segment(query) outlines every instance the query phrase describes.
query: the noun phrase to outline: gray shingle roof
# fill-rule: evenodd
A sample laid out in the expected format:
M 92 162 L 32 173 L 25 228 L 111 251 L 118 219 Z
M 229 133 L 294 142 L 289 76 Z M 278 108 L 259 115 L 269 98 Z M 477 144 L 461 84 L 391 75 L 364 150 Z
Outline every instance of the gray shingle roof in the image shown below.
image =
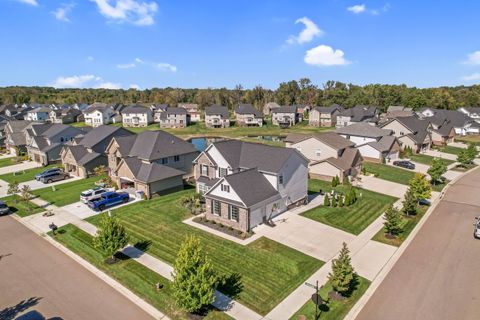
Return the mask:
M 401 117 L 391 120 L 394 121 L 398 121 L 408 128 L 412 133 L 407 135 L 410 137 L 417 143 L 422 144 L 428 134 L 427 130 L 430 124 L 429 120 L 424 120 L 420 119 L 415 116 L 411 116 L 409 117 Z M 392 121 L 388 122 L 389 123 Z
M 367 144 L 371 146 L 380 152 L 384 152 L 389 151 L 396 140 L 396 137 L 391 135 L 389 136 L 383 136 L 380 140 L 376 142 L 371 142 Z
M 240 114 L 252 114 L 256 117 L 260 118 L 263 117 L 262 113 L 258 110 L 251 104 L 241 104 L 235 109 L 235 113 Z
M 208 115 L 220 115 L 222 119 L 228 119 L 229 115 L 228 108 L 224 106 L 214 105 L 210 106 L 205 108 L 205 114 Z
M 136 158 L 123 158 L 126 164 L 132 172 L 136 180 L 146 183 L 150 183 L 158 181 L 177 176 L 183 176 L 185 172 L 163 165 L 156 163 L 146 163 Z
M 99 153 L 95 152 L 89 152 L 86 147 L 85 147 L 81 145 L 78 145 L 74 146 L 65 146 L 71 153 L 75 161 L 78 165 L 85 165 L 91 161 L 103 155 Z
M 382 129 L 364 122 L 356 123 L 340 128 L 336 128 L 336 133 L 340 134 L 358 136 L 375 138 L 379 138 L 387 135 L 391 135 L 392 131 L 390 130 Z
M 335 110 L 341 111 L 344 109 L 343 107 L 337 104 L 332 104 L 332 105 L 328 107 L 322 106 L 318 106 L 313 109 L 317 111 L 325 114 L 332 114 Z
M 143 106 L 137 105 L 130 105 L 132 106 L 128 106 L 122 110 L 123 115 L 124 114 L 135 113 L 151 113 L 151 110 L 148 108 Z
M 342 116 L 350 117 L 352 122 L 358 122 L 365 121 L 374 117 L 375 117 L 377 109 L 376 107 L 360 105 L 356 105 L 356 106 L 352 108 L 346 109 L 340 112 L 339 115 Z
M 295 143 L 297 143 L 310 138 L 314 138 L 324 143 L 337 150 L 343 149 L 349 147 L 356 145 L 351 141 L 343 137 L 338 134 L 331 132 L 324 132 L 326 133 L 308 134 L 304 134 L 292 133 L 288 135 L 285 141 Z
M 166 113 L 167 114 L 184 115 L 188 114 L 187 113 L 186 109 L 178 107 L 170 107 L 172 108 L 167 108 Z
M 101 125 L 93 129 L 88 132 L 79 143 L 80 144 L 85 146 L 89 148 L 93 148 L 98 144 L 103 143 L 105 139 L 110 138 L 127 135 L 132 135 L 133 133 L 123 128 L 114 126 L 105 125 Z
M 347 148 L 342 154 L 339 158 L 334 158 L 332 157 L 325 160 L 338 168 L 339 168 L 343 170 L 348 170 L 354 166 L 354 165 L 358 160 L 361 156 L 359 150 L 355 148 Z
M 272 113 L 297 113 L 297 106 L 293 106 L 295 105 L 291 106 L 281 106 L 272 110 Z

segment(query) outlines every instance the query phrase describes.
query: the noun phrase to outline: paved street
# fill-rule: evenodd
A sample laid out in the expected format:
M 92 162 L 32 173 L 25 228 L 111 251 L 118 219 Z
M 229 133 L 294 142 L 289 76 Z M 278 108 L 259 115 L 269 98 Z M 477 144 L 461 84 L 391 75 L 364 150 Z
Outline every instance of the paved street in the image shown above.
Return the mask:
M 449 190 L 417 235 L 368 302 L 357 318 L 361 320 L 418 319 L 427 320 L 432 319 L 479 319 L 480 311 L 480 240 L 473 239 L 473 227 L 474 217 L 480 214 L 480 170 L 477 170 L 463 177 L 453 186 Z
M 6 308 L 18 307 L 10 312 L 14 315 L 35 310 L 47 317 L 60 317 L 64 319 L 139 319 L 153 319 L 129 300 L 73 260 L 15 220 L 11 216 L 0 217 L 0 269 L 1 273 L 0 280 L 0 317 L 10 319 L 6 313 Z M 26 304 L 20 304 L 23 300 L 31 299 Z

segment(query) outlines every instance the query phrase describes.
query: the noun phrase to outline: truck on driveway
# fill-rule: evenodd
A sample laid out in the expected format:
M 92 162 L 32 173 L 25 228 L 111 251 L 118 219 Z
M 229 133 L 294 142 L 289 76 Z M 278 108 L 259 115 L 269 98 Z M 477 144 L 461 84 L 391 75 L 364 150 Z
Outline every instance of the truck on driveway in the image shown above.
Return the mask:
M 127 203 L 129 200 L 129 194 L 125 192 L 114 192 L 110 191 L 108 192 L 104 192 L 101 196 L 100 198 L 93 200 L 88 202 L 88 206 L 92 209 L 95 210 L 102 211 L 107 208 L 110 207 L 123 203 Z

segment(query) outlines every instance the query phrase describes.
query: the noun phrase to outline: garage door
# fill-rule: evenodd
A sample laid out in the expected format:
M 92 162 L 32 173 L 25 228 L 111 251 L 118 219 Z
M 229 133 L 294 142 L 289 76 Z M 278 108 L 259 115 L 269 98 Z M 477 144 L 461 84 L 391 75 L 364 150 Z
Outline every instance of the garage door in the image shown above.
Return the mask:
M 263 223 L 263 218 L 264 214 L 263 213 L 264 209 L 260 208 L 250 212 L 250 229 L 262 223 Z
M 397 151 L 398 152 L 391 153 L 387 156 L 392 160 L 398 159 L 399 157 L 399 152 Z

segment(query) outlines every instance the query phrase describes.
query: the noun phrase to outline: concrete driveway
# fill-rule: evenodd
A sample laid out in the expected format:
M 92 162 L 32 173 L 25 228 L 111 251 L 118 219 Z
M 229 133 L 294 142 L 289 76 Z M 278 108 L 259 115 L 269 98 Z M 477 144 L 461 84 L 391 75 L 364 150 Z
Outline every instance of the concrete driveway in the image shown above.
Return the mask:
M 5 167 L 0 168 L 0 175 L 26 170 L 34 168 L 41 167 L 39 163 L 31 161 L 27 161 L 21 163 Z
M 49 187 L 66 183 L 82 179 L 78 177 L 71 177 L 71 178 L 64 180 L 53 182 L 54 183 L 45 184 L 39 181 L 33 180 L 28 181 L 23 183 L 20 183 L 19 186 L 21 188 L 25 185 L 27 185 L 33 190 Z M 7 196 L 8 184 L 8 183 L 2 180 L 0 180 L 0 197 L 2 197 Z
M 405 159 L 403 160 L 407 160 L 415 164 L 415 170 L 413 170 L 413 171 L 417 172 L 422 173 L 428 176 L 429 176 L 427 172 L 430 167 L 429 165 L 424 164 L 413 161 L 409 159 Z M 389 162 L 391 163 L 387 163 L 387 164 L 396 168 L 406 170 L 411 172 L 412 170 L 406 169 L 396 166 L 393 165 L 393 162 Z
M 93 210 L 90 208 L 85 204 L 79 201 L 59 208 L 68 212 L 83 220 L 92 216 L 97 215 L 102 212 Z M 119 205 L 112 207 L 111 210 L 112 210 L 143 200 L 132 197 L 130 197 L 129 201 L 130 202 Z
M 371 176 L 367 176 L 361 175 L 361 182 L 356 182 L 355 185 L 362 188 L 380 193 L 386 194 L 395 197 L 399 198 L 403 198 L 404 195 L 408 188 L 408 186 L 401 184 L 377 178 L 372 175 Z

